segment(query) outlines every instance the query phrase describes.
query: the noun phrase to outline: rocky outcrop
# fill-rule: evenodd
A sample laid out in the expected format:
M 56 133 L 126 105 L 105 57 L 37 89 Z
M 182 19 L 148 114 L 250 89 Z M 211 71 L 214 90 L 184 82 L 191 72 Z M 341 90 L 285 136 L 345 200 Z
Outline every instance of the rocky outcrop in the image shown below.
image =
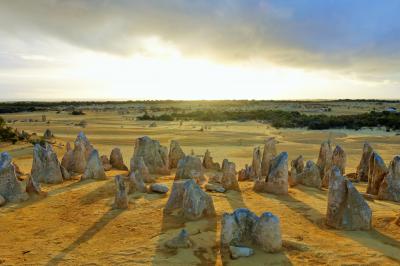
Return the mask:
M 134 172 L 131 172 L 129 176 L 129 192 L 127 193 L 133 193 L 137 191 L 138 192 L 145 193 L 147 192 L 147 188 L 142 178 L 136 176 Z
M 221 236 L 220 242 L 221 244 L 221 251 L 223 255 L 227 253 L 230 246 L 242 247 L 249 243 L 252 243 L 266 252 L 279 252 L 282 247 L 282 240 L 280 228 L 280 222 L 278 218 L 271 213 L 268 212 L 264 213 L 259 217 L 249 210 L 247 209 L 241 208 L 236 210 L 232 213 L 225 213 L 222 215 Z
M 6 152 L 0 153 L 0 194 L 6 201 L 11 202 L 20 202 L 28 199 L 28 195 L 26 194 L 22 185 L 18 180 L 16 175 L 14 166 L 12 163 L 12 157 Z
M 380 186 L 383 180 L 386 176 L 388 174 L 388 170 L 385 163 L 379 154 L 375 152 L 374 151 L 371 155 L 369 163 L 369 168 L 368 181 L 367 192 L 368 194 L 377 195 L 379 191 Z
M 61 164 L 67 171 L 71 172 L 71 171 L 73 167 L 73 148 L 72 150 L 70 142 L 67 142 L 66 147 L 66 152 L 63 157 L 61 163 Z
M 256 180 L 254 184 L 254 190 L 258 192 L 265 192 L 279 195 L 283 195 L 288 194 L 288 155 L 286 152 L 282 152 L 276 157 L 271 161 L 271 165 L 268 177 L 264 180 Z
M 170 169 L 174 169 L 177 168 L 179 160 L 181 160 L 184 156 L 185 158 L 185 154 L 181 148 L 179 144 L 176 140 L 171 140 L 169 154 L 169 167 Z
M 350 230 L 367 230 L 371 229 L 372 212 L 365 200 L 349 180 L 342 175 L 339 168 L 333 168 L 329 186 L 326 220 L 326 224 L 337 229 Z
M 388 173 L 384 178 L 381 184 L 380 185 L 378 194 L 378 198 L 382 200 L 389 200 L 393 201 L 400 202 L 400 156 L 395 156 L 391 162 L 390 163 L 388 169 Z
M 135 172 L 134 172 L 137 177 L 141 179 L 146 183 L 151 183 L 155 182 L 155 179 L 151 176 L 147 167 L 144 161 L 143 157 L 139 157 L 137 161 L 137 166 L 130 169 L 136 168 Z M 132 162 L 131 160 L 131 164 L 132 166 Z
M 206 180 L 204 176 L 204 174 L 202 164 L 200 158 L 190 155 L 188 155 L 179 161 L 177 170 L 176 171 L 175 179 L 177 180 L 182 179 L 195 179 L 198 184 L 203 184 Z
M 150 174 L 170 174 L 169 165 L 168 152 L 166 147 L 161 146 L 159 142 L 148 137 L 145 136 L 140 138 L 136 139 L 133 156 L 131 161 L 132 161 L 131 165 L 133 165 L 133 169 L 129 169 L 132 171 L 136 171 L 137 169 L 139 158 L 142 157 L 148 169 Z
M 74 143 L 74 149 L 72 150 L 68 142 L 67 147 L 67 151 L 62 160 L 62 165 L 71 173 L 76 173 L 81 174 L 85 172 L 87 162 L 91 154 L 94 149 L 87 138 L 83 132 L 80 132 L 77 137 Z
M 62 175 L 60 162 L 58 160 L 57 155 L 53 150 L 51 145 L 45 142 L 44 147 L 37 143 L 34 147 L 33 152 L 33 159 L 31 173 L 33 180 L 37 180 L 39 182 L 47 183 L 51 184 L 62 183 L 63 181 L 63 175 Z
M 301 182 L 296 178 L 303 172 L 304 168 L 304 163 L 303 156 L 301 155 L 296 158 L 296 159 L 291 161 L 291 169 L 289 177 L 289 184 L 290 186 L 294 186 Z
M 111 165 L 109 160 L 107 156 L 108 155 L 103 155 L 100 157 L 104 170 L 106 171 L 110 171 L 112 169 L 112 165 Z
M 170 249 L 186 248 L 190 248 L 192 245 L 191 241 L 190 241 L 188 232 L 184 229 L 182 229 L 179 234 L 179 235 L 165 242 L 165 246 Z
M 320 170 L 320 174 L 321 178 L 325 178 L 325 173 L 331 174 L 329 173 L 332 169 L 331 164 L 332 166 L 332 154 L 333 154 L 330 142 L 326 141 L 321 144 L 321 145 L 317 162 L 317 166 L 318 166 Z M 326 179 L 329 181 L 329 178 Z M 327 183 L 326 186 L 328 185 Z
M 89 179 L 105 179 L 106 177 L 102 163 L 100 160 L 99 156 L 98 151 L 94 149 L 91 154 L 87 163 L 86 166 L 84 173 L 81 178 L 82 180 Z
M 251 177 L 252 170 L 250 165 L 249 167 L 246 163 L 245 168 L 241 169 L 238 173 L 238 181 L 242 181 L 249 180 Z
M 220 170 L 220 166 L 219 163 L 213 161 L 213 157 L 212 159 L 211 154 L 209 151 L 210 150 L 206 150 L 203 160 L 203 167 L 206 169 L 216 170 Z
M 128 207 L 128 201 L 127 192 L 125 186 L 124 178 L 120 175 L 116 175 L 118 176 L 115 176 L 115 181 L 116 191 L 114 203 L 113 208 L 116 209 L 127 209 Z
M 230 162 L 226 159 L 225 158 L 223 165 L 224 166 L 222 169 L 223 175 L 222 173 L 221 183 L 224 189 L 227 190 L 233 190 L 240 191 L 238 181 L 236 175 L 236 167 L 234 163 Z
M 260 147 L 255 147 L 253 150 L 253 156 L 251 170 L 251 178 L 255 180 L 261 178 L 261 160 L 262 160 L 261 156 L 261 152 Z
M 110 158 L 110 163 L 112 167 L 113 168 L 119 170 L 123 170 L 127 171 L 128 169 L 128 168 L 124 163 L 122 154 L 120 149 L 119 148 L 115 148 L 111 151 Z
M 197 220 L 203 217 L 211 216 L 215 216 L 215 210 L 213 202 L 211 197 L 199 187 L 193 179 L 189 180 L 178 180 L 174 182 L 171 191 L 170 196 L 164 209 L 164 214 L 171 214 L 174 210 L 179 210 L 183 217 L 188 220 Z
M 318 188 L 321 188 L 322 184 L 322 181 L 320 176 L 320 172 L 318 167 L 313 161 L 309 160 L 307 162 L 303 172 L 297 175 L 298 182 L 306 186 Z
M 332 174 L 332 169 L 336 167 L 337 168 L 341 171 L 342 175 L 346 174 L 345 173 L 346 161 L 346 155 L 344 151 L 341 147 L 338 144 L 332 154 L 332 157 L 331 162 L 325 169 L 324 175 L 322 179 L 322 186 L 324 187 L 328 187 L 331 174 Z
M 268 176 L 269 174 L 271 163 L 271 161 L 275 158 L 277 154 L 276 145 L 277 142 L 274 137 L 265 140 L 262 160 L 261 165 L 261 176 Z
M 370 144 L 366 142 L 363 147 L 363 151 L 359 165 L 358 165 L 356 173 L 357 173 L 357 179 L 360 181 L 366 182 L 368 181 L 369 165 L 369 161 L 372 154 L 374 152 L 373 149 Z

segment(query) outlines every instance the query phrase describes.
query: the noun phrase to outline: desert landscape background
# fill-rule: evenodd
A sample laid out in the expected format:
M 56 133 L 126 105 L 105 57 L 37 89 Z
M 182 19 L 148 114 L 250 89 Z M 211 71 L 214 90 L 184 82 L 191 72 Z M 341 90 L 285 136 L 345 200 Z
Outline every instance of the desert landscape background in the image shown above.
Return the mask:
M 300 185 L 289 189 L 289 195 L 283 196 L 253 192 L 251 181 L 239 182 L 241 192 L 211 193 L 217 213 L 217 217 L 191 222 L 164 216 L 162 211 L 169 195 L 135 193 L 129 196 L 130 206 L 128 210 L 113 210 L 111 206 L 114 200 L 115 188 L 113 176 L 128 172 L 112 170 L 106 173 L 109 178 L 103 181 L 79 181 L 78 177 L 58 185 L 42 185 L 42 189 L 48 192 L 48 197 L 32 199 L 18 204 L 8 204 L 0 208 L 0 264 L 9 265 L 150 265 L 240 265 L 244 263 L 254 265 L 395 265 L 400 263 L 400 231 L 394 222 L 400 211 L 399 203 L 376 200 L 367 201 L 373 212 L 373 231 L 339 231 L 327 227 L 324 222 L 327 204 L 327 189 L 320 190 Z M 60 160 L 64 155 L 66 142 L 73 142 L 79 132 L 83 131 L 100 154 L 109 155 L 113 147 L 119 147 L 127 164 L 131 158 L 135 139 L 142 136 L 148 136 L 168 147 L 171 140 L 177 140 L 186 154 L 204 155 L 207 148 L 216 162 L 220 162 L 226 158 L 236 163 L 238 170 L 251 162 L 253 147 L 261 146 L 267 137 L 276 137 L 278 152 L 287 151 L 291 160 L 302 154 L 305 160 L 317 160 L 321 142 L 329 139 L 334 144 L 340 144 L 347 153 L 347 164 L 346 173 L 353 173 L 360 161 L 364 142 L 368 141 L 387 163 L 400 151 L 400 136 L 395 132 L 377 128 L 356 130 L 332 129 L 328 130 L 278 129 L 259 121 L 237 121 L 215 122 L 193 121 L 141 121 L 133 119 L 144 112 L 160 114 L 167 112 L 164 108 L 177 108 L 173 103 L 141 103 L 136 107 L 111 103 L 107 105 L 80 106 L 86 115 L 73 115 L 66 108 L 1 115 L 14 128 L 41 136 L 46 129 L 51 129 L 54 135 L 53 144 Z M 256 249 L 255 256 L 223 262 L 219 253 L 220 219 L 223 212 L 230 212 L 241 207 L 249 208 L 258 215 L 268 210 L 280 218 L 283 237 L 283 251 L 276 254 L 268 254 Z M 17 142 L 16 144 L 0 143 L 0 150 L 9 152 L 24 173 L 29 173 L 32 165 L 32 143 Z M 399 103 L 350 102 L 330 103 L 330 114 L 357 113 L 374 110 L 384 110 Z M 186 228 L 195 244 L 192 249 L 181 249 L 173 253 L 162 246 L 164 242 L 178 233 L 182 228 Z M 266 108 L 297 109 L 302 112 L 323 112 L 320 107 L 328 104 L 316 101 L 308 104 L 269 102 Z M 166 176 L 157 176 L 157 182 L 166 184 L 170 189 L 174 179 L 174 172 Z M 182 102 L 179 108 L 200 109 L 208 103 L 199 101 L 195 104 Z M 366 192 L 366 183 L 356 183 L 359 192 Z M 255 103 L 257 109 L 267 103 Z M 42 115 L 46 115 L 46 122 L 41 122 Z M 80 127 L 82 119 L 87 123 Z M 217 108 L 229 109 L 225 105 Z M 213 175 L 209 170 L 205 175 Z

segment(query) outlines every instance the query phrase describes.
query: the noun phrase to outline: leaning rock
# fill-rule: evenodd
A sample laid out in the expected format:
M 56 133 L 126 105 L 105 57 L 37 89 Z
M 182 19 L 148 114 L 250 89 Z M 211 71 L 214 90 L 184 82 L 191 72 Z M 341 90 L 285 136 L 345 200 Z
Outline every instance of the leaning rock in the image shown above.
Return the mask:
M 186 248 L 190 248 L 192 245 L 191 241 L 190 241 L 188 232 L 184 229 L 182 229 L 178 236 L 174 237 L 174 238 L 169 240 L 165 242 L 165 246 L 170 249 Z
M 207 191 L 214 192 L 224 193 L 226 191 L 225 188 L 220 185 L 216 184 L 208 183 L 205 186 L 205 188 Z
M 300 183 L 306 186 L 318 188 L 321 188 L 322 183 L 321 181 L 320 172 L 318 166 L 312 161 L 307 161 L 306 166 L 304 169 L 303 173 L 302 173 L 298 175 L 298 179 L 300 180 Z
M 240 191 L 238 181 L 236 177 L 236 167 L 234 163 L 232 162 L 230 162 L 226 159 L 225 158 L 223 165 L 224 166 L 222 170 L 223 173 L 221 181 L 222 185 L 223 186 L 225 190 L 233 190 Z
M 111 165 L 109 160 L 107 156 L 106 155 L 102 155 L 100 158 L 104 169 L 106 171 L 110 171 L 112 169 L 112 165 Z
M 197 183 L 202 184 L 206 181 L 205 179 L 201 161 L 200 158 L 194 156 L 188 155 L 179 161 L 177 170 L 176 171 L 175 179 L 195 179 Z
M 246 247 L 242 247 L 230 246 L 229 248 L 232 260 L 233 259 L 237 259 L 241 257 L 248 257 L 254 254 L 254 250 L 250 248 Z
M 276 146 L 277 140 L 276 142 L 275 138 L 272 137 L 266 140 L 265 141 L 263 155 L 261 165 L 261 175 L 264 176 L 268 176 L 269 174 L 271 163 L 271 161 L 275 158 L 277 154 Z
M 125 186 L 124 180 L 122 176 L 121 175 L 117 175 L 116 177 L 115 175 L 115 180 L 116 190 L 115 199 L 113 207 L 116 209 L 127 209 L 128 207 L 128 201 L 127 192 Z
M 321 145 L 318 158 L 317 165 L 319 167 L 320 171 L 320 175 L 322 178 L 326 175 L 324 174 L 327 173 L 333 168 L 331 168 L 332 160 L 332 149 L 329 141 L 326 141 L 321 144 Z
M 210 153 L 209 150 L 206 150 L 203 160 L 203 166 L 205 169 L 220 170 L 220 166 L 219 163 L 215 162 L 213 162 L 213 158 L 212 158 Z
M 301 154 L 300 156 L 296 158 L 297 159 L 291 161 L 291 170 L 288 181 L 289 181 L 290 186 L 294 186 L 301 182 L 298 180 L 298 176 L 302 173 L 304 169 L 304 164 L 303 157 Z
M 151 191 L 155 192 L 156 193 L 165 194 L 169 191 L 168 186 L 161 184 L 151 184 L 150 187 Z
M 368 194 L 377 195 L 379 191 L 380 186 L 383 180 L 388 173 L 388 170 L 385 164 L 385 163 L 378 153 L 374 152 L 373 152 L 370 158 L 369 165 L 368 184 L 367 188 L 367 192 Z
M 400 156 L 395 156 L 391 162 L 390 162 L 388 174 L 385 176 L 379 188 L 378 198 L 382 200 L 389 200 L 393 201 L 400 202 Z
M 288 194 L 288 154 L 285 152 L 283 152 L 276 157 L 276 158 L 272 160 L 271 165 L 269 176 L 266 180 L 256 180 L 254 186 L 254 190 L 258 192 L 265 192 L 280 195 L 284 194 Z
M 12 157 L 6 152 L 0 153 L 0 194 L 6 201 L 13 202 L 18 202 L 23 201 L 28 199 L 28 195 L 25 193 L 21 183 L 18 180 L 16 175 L 14 166 L 12 163 Z
M 106 179 L 106 177 L 103 166 L 100 160 L 99 155 L 97 150 L 93 150 L 91 154 L 87 163 L 86 168 L 83 175 L 82 176 L 82 180 L 89 179 Z
M 123 170 L 127 171 L 128 169 L 126 165 L 124 163 L 122 154 L 119 148 L 115 148 L 111 151 L 110 158 L 110 163 L 114 169 Z
M 261 154 L 260 147 L 255 147 L 253 150 L 253 156 L 251 170 L 252 170 L 251 174 L 251 178 L 255 180 L 261 178 Z
M 61 170 L 61 166 L 58 160 L 57 155 L 53 150 L 51 145 L 46 142 L 44 147 L 39 144 L 35 144 L 33 151 L 33 159 L 31 173 L 32 178 L 40 182 L 52 184 L 61 183 L 63 182 L 63 178 Z
M 175 181 L 172 187 L 171 193 L 164 210 L 164 214 L 171 214 L 174 210 L 179 209 L 183 215 L 183 217 L 189 220 L 196 220 L 206 216 L 214 216 L 215 212 L 214 205 L 211 196 L 206 193 L 197 185 L 193 179 L 189 180 L 181 180 Z
M 169 168 L 172 169 L 177 168 L 179 160 L 186 156 L 185 155 L 179 144 L 176 140 L 171 140 L 169 154 Z
M 135 175 L 136 174 L 132 172 L 129 176 L 129 193 L 133 193 L 136 191 L 143 193 L 146 193 L 147 191 L 146 185 L 145 184 L 143 180 L 139 177 Z
M 339 169 L 335 167 L 332 172 L 332 175 L 330 180 L 328 196 L 328 204 L 326 218 L 326 224 L 337 229 L 350 230 L 367 230 L 371 229 L 372 212 L 365 200 L 349 180 L 342 175 Z
M 371 147 L 369 143 L 365 142 L 363 147 L 363 151 L 362 155 L 361 160 L 357 168 L 357 179 L 360 181 L 366 182 L 368 181 L 369 165 L 369 161 L 371 156 L 373 152 L 373 148 Z
M 142 179 L 145 183 L 151 183 L 155 182 L 155 179 L 151 176 L 147 167 L 143 159 L 143 157 L 139 157 L 137 161 L 138 164 L 136 168 L 135 174 L 138 178 Z
M 161 146 L 159 142 L 148 137 L 144 136 L 145 137 L 138 138 L 135 143 L 134 153 L 132 158 L 133 162 L 133 169 L 131 169 L 131 172 L 137 170 L 138 162 L 140 157 L 143 157 L 144 162 L 148 169 L 151 174 L 170 174 L 169 165 L 168 152 L 166 147 Z

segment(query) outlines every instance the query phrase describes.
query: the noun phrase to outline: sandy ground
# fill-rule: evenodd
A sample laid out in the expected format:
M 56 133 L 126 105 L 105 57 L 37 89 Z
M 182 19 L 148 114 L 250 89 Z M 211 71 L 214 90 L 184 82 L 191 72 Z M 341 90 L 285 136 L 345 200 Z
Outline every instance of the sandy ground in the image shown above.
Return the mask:
M 368 202 L 373 211 L 373 221 L 374 229 L 368 232 L 347 232 L 329 229 L 324 222 L 327 192 L 302 186 L 290 189 L 288 197 L 253 192 L 251 182 L 240 182 L 241 192 L 230 191 L 224 194 L 212 194 L 218 217 L 192 222 L 185 222 L 174 216 L 164 217 L 162 211 L 168 196 L 137 193 L 130 195 L 130 209 L 122 211 L 112 209 L 114 194 L 113 175 L 123 172 L 110 171 L 108 180 L 79 182 L 77 178 L 59 185 L 42 185 L 49 195 L 45 198 L 34 198 L 19 204 L 8 204 L 0 209 L 0 265 L 222 265 L 378 265 L 398 265 L 400 261 L 400 229 L 394 223 L 394 219 L 400 212 L 399 204 L 381 201 Z M 85 119 L 89 124 L 84 130 L 91 142 L 103 154 L 109 154 L 114 146 L 120 147 L 127 162 L 131 156 L 135 138 L 148 134 L 166 146 L 171 139 L 177 139 L 186 153 L 190 153 L 192 149 L 199 156 L 208 148 L 217 162 L 227 158 L 237 163 L 238 168 L 251 161 L 253 146 L 261 145 L 266 136 L 274 136 L 279 140 L 278 151 L 288 151 L 291 159 L 302 153 L 306 159 L 316 160 L 320 142 L 330 137 L 333 143 L 342 145 L 348 155 L 348 172 L 354 172 L 360 158 L 363 141 L 369 141 L 387 162 L 400 150 L 400 136 L 380 131 L 327 131 L 277 130 L 255 122 L 207 123 L 212 129 L 202 132 L 198 129 L 206 123 L 186 122 L 180 127 L 178 122 L 159 122 L 157 127 L 150 128 L 147 122 L 129 121 L 114 112 L 104 113 L 95 113 L 80 117 L 46 113 L 51 121 L 49 125 L 41 122 L 25 123 L 17 122 L 15 127 L 40 134 L 47 128 L 51 128 L 56 136 L 56 147 L 60 160 L 65 150 L 65 142 L 73 140 L 82 128 L 69 125 L 70 121 Z M 267 254 L 257 249 L 254 256 L 233 261 L 219 255 L 220 219 L 223 212 L 230 212 L 239 207 L 246 207 L 258 214 L 269 211 L 280 217 L 284 243 L 282 252 L 275 254 Z M 24 172 L 29 172 L 32 161 L 32 146 L 28 144 L 0 144 L 0 150 L 10 152 Z M 183 228 L 187 228 L 194 243 L 194 248 L 172 252 L 163 248 L 164 241 L 176 235 Z M 166 184 L 171 188 L 174 174 L 170 176 L 158 176 L 157 182 Z M 40 114 L 14 114 L 9 118 L 40 116 Z M 358 191 L 365 192 L 365 184 L 357 184 Z

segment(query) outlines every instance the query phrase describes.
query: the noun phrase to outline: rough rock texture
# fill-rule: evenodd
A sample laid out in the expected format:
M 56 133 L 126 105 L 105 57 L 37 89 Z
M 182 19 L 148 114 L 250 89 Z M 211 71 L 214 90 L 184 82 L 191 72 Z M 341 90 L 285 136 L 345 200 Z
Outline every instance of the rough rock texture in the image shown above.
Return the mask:
M 184 229 L 182 229 L 178 236 L 175 237 L 165 242 L 165 246 L 170 249 L 186 248 L 190 248 L 192 245 L 191 241 L 190 241 L 188 232 Z
M 44 196 L 47 194 L 41 190 L 41 187 L 39 181 L 30 175 L 29 176 L 26 183 L 26 192 L 31 195 L 33 194 L 38 195 Z
M 73 150 L 72 150 L 70 142 L 67 142 L 66 145 L 66 152 L 63 157 L 61 163 L 62 166 L 70 172 L 72 170 L 73 166 Z
M 6 200 L 1 194 L 0 197 L 0 207 L 4 205 L 5 205 L 6 201 Z
M 196 220 L 201 218 L 205 216 L 215 216 L 215 210 L 213 202 L 211 196 L 205 192 L 197 185 L 193 179 L 190 180 L 179 180 L 174 182 L 172 187 L 170 196 L 164 209 L 164 214 L 171 214 L 174 210 L 179 209 L 185 219 L 190 220 Z
M 70 145 L 71 144 L 67 143 L 67 151 L 64 156 L 62 160 L 62 165 L 71 173 L 77 173 L 79 174 L 84 173 L 86 166 L 87 162 L 89 159 L 90 155 L 94 148 L 90 143 L 83 132 L 80 132 L 77 137 L 74 143 L 74 149 L 72 150 Z
M 124 163 L 122 154 L 120 149 L 119 148 L 115 148 L 111 151 L 110 158 L 110 163 L 113 169 L 123 170 L 127 171 L 128 169 L 128 168 Z
M 206 181 L 204 175 L 202 164 L 200 158 L 190 155 L 188 155 L 179 161 L 177 170 L 176 171 L 175 179 L 195 179 L 197 183 L 201 184 L 205 182 Z
M 136 176 L 134 172 L 131 172 L 129 176 L 129 193 L 133 193 L 137 191 L 142 193 L 146 193 L 147 191 L 146 185 L 145 184 L 142 178 Z
M 206 150 L 203 160 L 203 166 L 205 169 L 220 170 L 220 166 L 219 163 L 215 162 L 213 162 L 213 158 L 211 156 L 211 152 L 210 154 L 209 150 Z
M 301 181 L 297 180 L 298 176 L 303 172 L 304 168 L 304 162 L 302 154 L 295 159 L 291 161 L 291 171 L 289 177 L 289 182 L 290 186 L 294 186 L 300 182 Z
M 177 168 L 179 160 L 186 156 L 185 155 L 185 154 L 181 148 L 177 140 L 171 140 L 169 154 L 169 167 L 170 169 L 174 169 Z
M 60 169 L 62 174 L 62 176 L 64 180 L 68 180 L 71 179 L 71 174 L 67 171 L 66 167 L 65 169 L 62 165 L 60 165 Z
M 46 131 L 44 133 L 43 137 L 46 139 L 51 139 L 53 136 L 54 138 L 54 136 L 51 130 L 50 129 L 46 129 Z
M 107 156 L 108 155 L 102 155 L 100 158 L 102 162 L 103 167 L 105 171 L 110 171 L 112 169 L 112 165 L 111 165 L 109 160 Z
M 147 167 L 144 161 L 143 157 L 139 157 L 137 161 L 137 166 L 130 169 L 136 169 L 136 171 L 134 172 L 137 177 L 141 179 L 145 182 L 147 183 L 151 183 L 155 182 L 155 179 L 151 176 Z M 132 160 L 131 162 L 131 167 L 132 165 Z
M 124 178 L 120 175 L 116 175 L 118 176 L 115 176 L 115 181 L 116 191 L 114 203 L 113 208 L 118 209 L 127 209 L 128 207 L 128 201 L 127 192 L 125 186 Z
M 384 178 L 379 188 L 378 198 L 384 200 L 389 200 L 393 201 L 400 202 L 400 156 L 395 156 L 391 162 L 390 161 L 388 173 Z
M 44 147 L 39 144 L 35 144 L 33 151 L 33 159 L 31 173 L 32 178 L 40 182 L 52 184 L 61 183 L 63 182 L 63 177 L 62 175 L 60 162 L 58 160 L 57 155 L 53 150 L 51 145 L 46 142 Z
M 169 165 L 168 152 L 166 147 L 161 146 L 159 142 L 148 137 L 145 136 L 140 138 L 136 139 L 135 145 L 134 152 L 131 165 L 133 165 L 133 169 L 129 169 L 132 171 L 136 171 L 137 169 L 139 158 L 142 157 L 148 169 L 150 174 L 170 174 Z
M 161 184 L 151 184 L 150 186 L 150 190 L 156 193 L 165 194 L 169 191 L 168 186 Z
M 82 180 L 89 179 L 105 179 L 106 177 L 102 163 L 99 157 L 98 151 L 94 149 L 92 152 L 86 165 L 86 168 L 83 175 L 82 176 Z
M 259 217 L 249 210 L 244 208 L 240 208 L 231 213 L 224 213 L 222 217 L 221 232 L 221 237 L 220 241 L 221 245 L 221 252 L 226 253 L 230 246 L 234 246 L 239 247 L 251 243 L 261 248 L 266 252 L 279 252 L 282 246 L 282 243 L 279 219 L 271 213 L 268 212 L 264 213 Z
M 374 152 L 372 147 L 371 147 L 369 143 L 365 142 L 363 147 L 363 151 L 359 165 L 358 165 L 356 173 L 357 173 L 357 179 L 360 181 L 366 182 L 368 181 L 369 165 L 369 161 L 372 154 Z
M 11 163 L 14 165 L 16 175 L 18 179 L 25 174 L 21 171 L 21 170 L 19 166 L 14 162 Z
M 263 155 L 261 165 L 261 175 L 264 176 L 268 176 L 269 174 L 271 163 L 271 161 L 275 158 L 277 154 L 276 145 L 277 141 L 273 137 L 265 140 Z
M 226 190 L 225 188 L 218 184 L 207 183 L 205 186 L 205 188 L 207 191 L 214 192 L 224 193 Z
M 374 152 L 373 152 L 370 158 L 369 165 L 368 184 L 367 188 L 367 192 L 368 194 L 377 195 L 379 191 L 380 186 L 383 180 L 388 173 L 388 170 L 385 163 L 378 153 Z
M 317 162 L 317 166 L 318 166 L 320 170 L 320 174 L 321 178 L 324 178 L 325 174 L 326 173 L 330 172 L 332 168 L 331 169 L 332 159 L 332 149 L 329 141 L 326 141 L 321 144 L 318 158 Z
M 367 230 L 371 229 L 372 212 L 365 200 L 349 180 L 342 175 L 339 169 L 336 167 L 332 170 L 332 174 L 330 180 L 328 196 L 328 202 L 326 218 L 326 224 L 337 229 L 350 230 Z
M 332 173 L 332 169 L 336 167 L 340 170 L 342 175 L 346 174 L 345 173 L 346 161 L 346 155 L 344 151 L 338 144 L 332 154 L 332 158 L 331 162 L 325 169 L 324 175 L 322 179 L 322 186 L 324 187 L 328 187 L 330 178 Z
M 254 250 L 250 248 L 246 247 L 242 247 L 230 246 L 229 248 L 230 254 L 232 259 L 237 259 L 241 257 L 248 257 L 254 254 Z
M 14 166 L 12 163 L 12 157 L 6 152 L 0 153 L 0 194 L 6 201 L 13 202 L 18 202 L 23 201 L 28 199 L 28 195 L 25 192 L 21 184 L 18 180 L 16 175 Z
M 258 192 L 264 192 L 271 193 L 279 195 L 284 194 L 288 194 L 288 155 L 286 152 L 282 152 L 276 157 L 271 161 L 271 166 L 268 178 L 265 180 L 256 180 L 254 186 L 254 190 Z
M 238 181 L 243 181 L 248 180 L 252 177 L 251 176 L 252 171 L 251 166 L 249 166 L 246 164 L 244 169 L 241 169 L 238 174 Z
M 320 172 L 318 167 L 313 161 L 309 160 L 310 161 L 307 161 L 306 165 L 302 173 L 298 174 L 297 177 L 300 183 L 306 186 L 318 188 L 321 188 L 322 184 L 322 181 L 320 176 Z
M 234 163 L 232 162 L 230 162 L 226 159 L 224 159 L 224 161 L 222 171 L 223 173 L 221 181 L 222 186 L 227 190 L 233 190 L 240 191 L 238 181 L 236 175 L 236 167 Z
M 260 147 L 255 147 L 253 151 L 253 156 L 251 170 L 251 178 L 255 180 L 261 178 L 261 160 L 262 160 L 261 156 L 261 152 Z

